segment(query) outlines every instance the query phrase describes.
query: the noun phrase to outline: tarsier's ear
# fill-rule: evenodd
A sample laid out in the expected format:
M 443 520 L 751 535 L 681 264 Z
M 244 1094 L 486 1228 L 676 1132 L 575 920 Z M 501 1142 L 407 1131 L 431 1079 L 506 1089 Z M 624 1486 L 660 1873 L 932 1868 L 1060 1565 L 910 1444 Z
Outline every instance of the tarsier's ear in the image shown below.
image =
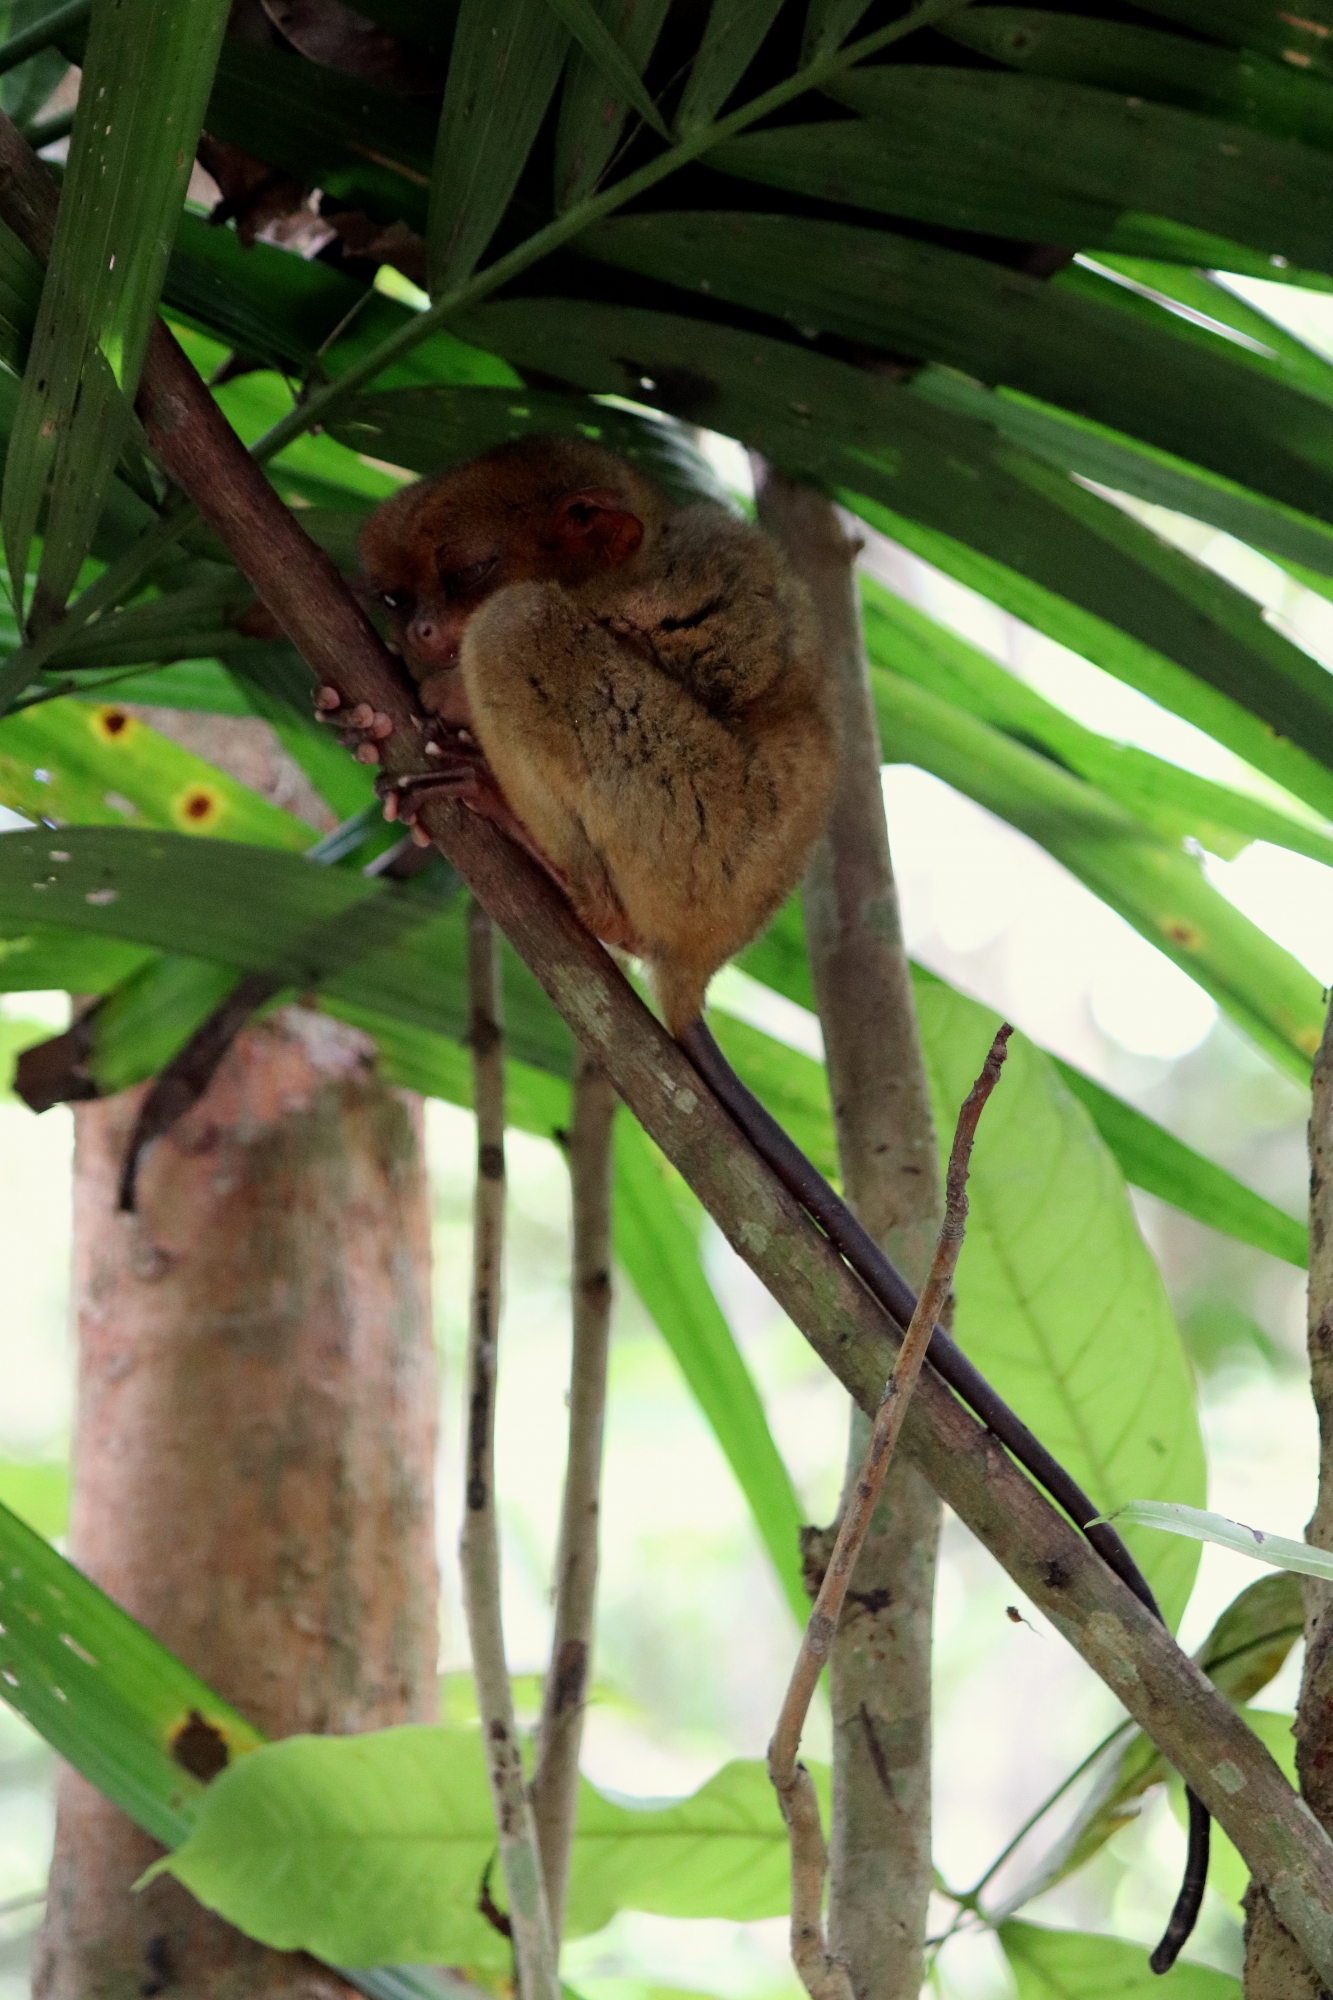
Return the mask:
M 586 489 L 564 495 L 552 511 L 544 538 L 547 546 L 570 553 L 600 557 L 609 567 L 617 567 L 636 552 L 643 538 L 643 523 L 627 509 L 621 496 L 612 489 Z

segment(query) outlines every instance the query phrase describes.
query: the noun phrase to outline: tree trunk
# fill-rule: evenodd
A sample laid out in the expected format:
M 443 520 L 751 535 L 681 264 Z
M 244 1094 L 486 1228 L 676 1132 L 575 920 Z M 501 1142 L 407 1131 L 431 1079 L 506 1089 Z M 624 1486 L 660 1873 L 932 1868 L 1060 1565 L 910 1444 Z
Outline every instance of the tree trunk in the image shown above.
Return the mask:
M 1333 1008 L 1332 1004 L 1314 1070 L 1310 1128 L 1310 1256 L 1308 1298 L 1308 1349 L 1320 1437 L 1319 1485 L 1315 1511 L 1306 1529 L 1307 1540 L 1317 1548 L 1333 1552 Z M 1321 1580 L 1304 1576 L 1306 1654 L 1296 1724 L 1298 1778 L 1302 1795 L 1323 1826 L 1333 1832 L 1333 1588 Z M 1279 1921 L 1264 1890 L 1252 1881 L 1246 1895 L 1246 1950 L 1244 1990 L 1248 2000 L 1333 2000 L 1291 1935 Z
M 371 1044 L 342 1025 L 294 1007 L 243 1032 L 201 1103 L 144 1160 L 137 1216 L 116 1213 L 116 1182 L 141 1091 L 76 1111 L 75 1272 L 80 1358 L 71 1541 L 73 1558 L 124 1607 L 266 1733 L 347 1732 L 436 1718 L 436 1575 L 433 1534 L 434 1373 L 430 1323 L 428 1213 L 418 1108 L 375 1077 Z M 136 1995 L 345 1994 L 343 1982 L 311 1960 L 261 1948 L 205 1911 L 169 1878 L 136 1895 L 130 1889 L 158 1848 L 83 1780 L 67 1770 L 60 1781 L 55 1858 L 33 1989 L 39 2000 L 127 2000 Z
M 829 673 L 837 687 L 842 737 L 839 784 L 828 828 L 813 857 L 804 888 L 806 929 L 846 1196 L 863 1224 L 916 1287 L 926 1277 L 942 1212 L 938 1156 L 889 852 L 881 786 L 879 736 L 870 694 L 853 563 L 856 552 L 829 501 L 762 467 L 758 495 L 760 520 L 780 540 L 815 599 Z M 858 2000 L 917 2000 L 931 1876 L 930 1755 L 931 1618 L 941 1504 L 917 1468 L 902 1456 L 894 1458 L 847 1596 L 829 1668 L 834 1735 L 834 1796 L 830 1846 L 829 1948 L 848 1965 Z M 869 1420 L 853 1408 L 848 1465 L 854 1479 L 869 1436 Z

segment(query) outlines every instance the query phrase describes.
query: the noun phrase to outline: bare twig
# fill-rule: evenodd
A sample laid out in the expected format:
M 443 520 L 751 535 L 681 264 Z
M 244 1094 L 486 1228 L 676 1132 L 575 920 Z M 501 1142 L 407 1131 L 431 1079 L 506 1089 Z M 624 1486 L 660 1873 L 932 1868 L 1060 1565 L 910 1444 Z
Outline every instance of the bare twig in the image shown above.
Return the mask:
M 1215 1813 L 1315 1966 L 1333 1985 L 1333 1843 L 1299 1800 L 1260 1741 L 1137 1598 L 932 1372 L 926 1370 L 909 1409 L 903 1442 L 936 1489 L 1106 1683 Z M 876 1411 L 898 1333 L 895 1326 L 741 1133 L 698 1070 L 650 1013 L 530 856 L 455 801 L 424 806 L 427 829 L 531 969 L 581 1043 L 602 1062 L 621 1096 L 827 1365 L 868 1413 Z M 169 334 L 161 328 L 145 369 L 139 407 L 153 448 L 200 509 L 320 680 L 335 687 L 349 707 L 366 700 L 396 724 L 383 761 L 391 776 L 412 770 L 419 717 L 404 678 L 331 564 L 278 498 Z M 23 234 L 7 162 L 0 158 L 0 215 Z
M 934 1327 L 948 1298 L 966 1226 L 968 1170 L 979 1117 L 998 1080 L 1012 1030 L 1007 1023 L 998 1031 L 982 1070 L 960 1112 L 947 1174 L 945 1213 L 931 1267 L 880 1402 L 859 1476 L 809 1619 L 768 1754 L 768 1768 L 788 1825 L 792 1866 L 792 1957 L 812 2000 L 851 2000 L 853 1989 L 845 1963 L 829 1953 L 823 1937 L 821 1914 L 825 1856 L 816 1798 L 808 1773 L 797 1762 L 801 1734 L 819 1676 L 831 1650 L 847 1589 L 867 1533 Z
M 474 1207 L 474 1270 L 468 1370 L 465 1512 L 460 1547 L 463 1588 L 477 1694 L 521 2000 L 559 2000 L 560 1990 L 533 1817 L 528 1799 L 505 1655 L 500 1594 L 500 1558 L 494 1482 L 494 1431 L 505 1192 L 503 1052 L 498 941 L 488 916 L 474 903 L 469 922 L 470 1039 L 477 1134 L 477 1174 Z
M 612 1128 L 617 1098 L 602 1068 L 582 1053 L 575 1070 L 569 1151 L 573 1209 L 573 1323 L 567 1463 L 558 1555 L 554 1631 L 539 1731 L 533 1802 L 553 1934 L 560 1937 L 576 1814 L 579 1755 L 589 1673 L 598 1560 L 601 1469 L 611 1303 Z

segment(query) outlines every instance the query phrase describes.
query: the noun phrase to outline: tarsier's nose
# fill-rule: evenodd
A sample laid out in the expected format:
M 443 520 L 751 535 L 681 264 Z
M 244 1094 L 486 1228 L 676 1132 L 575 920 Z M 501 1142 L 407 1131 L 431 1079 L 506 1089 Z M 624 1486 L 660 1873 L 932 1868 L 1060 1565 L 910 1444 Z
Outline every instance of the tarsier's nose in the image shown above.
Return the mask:
M 423 614 L 413 619 L 408 629 L 408 641 L 413 653 L 438 665 L 453 665 L 457 656 L 457 632 L 449 622 L 433 615 Z

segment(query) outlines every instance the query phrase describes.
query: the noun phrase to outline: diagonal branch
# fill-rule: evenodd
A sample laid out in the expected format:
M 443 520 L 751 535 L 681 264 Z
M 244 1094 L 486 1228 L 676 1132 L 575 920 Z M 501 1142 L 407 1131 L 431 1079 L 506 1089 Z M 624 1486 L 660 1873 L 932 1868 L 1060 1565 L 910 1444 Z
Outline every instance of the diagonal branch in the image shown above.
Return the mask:
M 1333 1844 L 1296 1796 L 1265 1748 L 1152 1616 L 928 1369 L 918 1385 L 902 1441 L 936 1489 L 1116 1694 L 1213 1812 L 1326 1982 L 1333 1986 Z M 867 1413 L 874 1414 L 900 1333 L 747 1142 L 681 1049 L 666 1033 L 534 862 L 460 804 L 436 803 L 423 808 L 428 830 L 545 988 L 563 1017 L 776 1300 Z M 404 678 L 333 567 L 279 500 L 168 332 L 156 329 L 138 403 L 153 449 L 219 535 L 317 677 L 353 705 L 364 701 L 391 716 L 396 729 L 383 748 L 391 776 L 408 770 L 420 718 Z M 8 195 L 0 187 L 0 212 L 9 217 Z

